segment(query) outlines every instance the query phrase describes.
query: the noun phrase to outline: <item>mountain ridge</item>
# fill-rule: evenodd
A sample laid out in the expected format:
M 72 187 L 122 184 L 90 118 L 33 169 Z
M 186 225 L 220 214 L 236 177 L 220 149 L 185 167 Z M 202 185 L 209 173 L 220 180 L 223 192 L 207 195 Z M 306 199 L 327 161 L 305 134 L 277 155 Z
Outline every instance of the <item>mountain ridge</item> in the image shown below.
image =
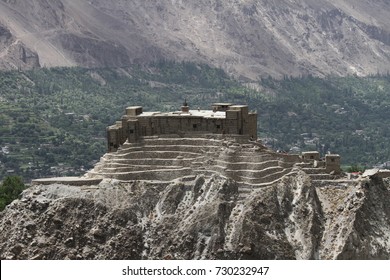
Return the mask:
M 329 0 L 319 3 L 313 0 L 297 1 L 242 0 L 236 1 L 202 0 L 194 3 L 190 1 L 166 1 L 162 2 L 148 1 L 86 1 L 58 0 L 54 1 L 36 0 L 27 2 L 16 0 L 0 0 L 1 26 L 11 32 L 13 41 L 20 40 L 28 51 L 37 56 L 42 66 L 122 67 L 134 63 L 142 64 L 162 59 L 181 61 L 195 61 L 223 68 L 229 74 L 245 80 L 257 80 L 261 77 L 270 75 L 275 77 L 309 75 L 324 76 L 331 74 L 343 76 L 350 74 L 365 75 L 388 72 L 390 57 L 390 5 L 384 1 L 339 1 Z M 1 65 L 2 69 L 37 67 L 24 63 L 17 54 L 11 52 Z M 12 42 L 3 42 L 3 49 L 11 48 Z

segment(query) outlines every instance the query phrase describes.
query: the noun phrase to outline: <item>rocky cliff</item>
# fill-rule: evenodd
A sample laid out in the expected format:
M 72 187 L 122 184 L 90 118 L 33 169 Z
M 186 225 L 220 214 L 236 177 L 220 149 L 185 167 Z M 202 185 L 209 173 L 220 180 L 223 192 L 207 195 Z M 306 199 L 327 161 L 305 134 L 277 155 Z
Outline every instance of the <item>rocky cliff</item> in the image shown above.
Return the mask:
M 352 74 L 364 75 L 389 71 L 390 49 L 390 5 L 388 1 L 348 0 L 327 0 L 319 2 L 314 0 L 295 1 L 245 0 L 155 1 L 57 0 L 53 1 L 41 0 L 24 1 L 20 0 L 1 0 L 0 5 L 0 36 L 1 68 L 30 67 L 23 59 L 24 55 L 15 54 L 15 42 L 20 43 L 25 52 L 38 59 L 43 66 L 60 66 L 115 67 L 128 65 L 132 63 L 145 63 L 159 59 L 186 60 L 208 63 L 222 68 L 231 74 L 241 78 L 255 80 L 263 76 L 303 75 L 312 74 L 322 76 L 329 74 L 343 75 Z
M 10 30 L 0 24 L 0 69 L 32 69 L 40 66 L 39 57 L 37 53 L 26 46 L 21 40 L 17 39 L 11 34 Z
M 313 162 L 297 162 L 297 158 L 269 151 L 258 142 L 240 143 L 225 139 L 197 138 L 172 137 L 168 138 L 150 137 L 136 143 L 126 143 L 115 153 L 106 154 L 96 166 L 82 178 L 38 180 L 15 201 L 0 213 L 0 258 L 5 259 L 390 259 L 390 185 L 379 178 L 352 180 L 327 174 L 325 168 L 313 167 Z
M 300 171 L 295 175 L 284 176 L 283 180 L 252 192 L 245 200 L 239 199 L 239 184 L 227 178 L 215 175 L 208 178 L 200 175 L 195 178 L 181 178 L 168 183 L 139 181 L 121 182 L 114 179 L 105 179 L 99 185 L 78 187 L 58 184 L 34 186 L 25 191 L 20 198 L 7 207 L 0 215 L 0 259 L 7 259 L 390 259 L 390 192 L 389 185 L 380 179 L 363 181 L 346 184 L 340 183 L 314 185 L 304 172 Z

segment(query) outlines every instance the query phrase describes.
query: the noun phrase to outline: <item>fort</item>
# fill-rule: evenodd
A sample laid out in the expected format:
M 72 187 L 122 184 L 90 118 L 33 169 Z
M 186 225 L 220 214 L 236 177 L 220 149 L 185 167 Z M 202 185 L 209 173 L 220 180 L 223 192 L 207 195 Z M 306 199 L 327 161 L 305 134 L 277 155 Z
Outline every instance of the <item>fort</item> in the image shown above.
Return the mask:
M 300 154 L 289 154 L 276 152 L 264 146 L 257 138 L 257 112 L 250 112 L 247 105 L 234 105 L 230 103 L 214 103 L 209 111 L 198 108 L 192 111 L 186 101 L 180 110 L 172 112 L 144 112 L 141 106 L 127 107 L 125 113 L 120 120 L 107 128 L 107 152 L 95 166 L 80 179 L 72 178 L 67 180 L 58 178 L 34 180 L 34 184 L 67 183 L 82 185 L 92 185 L 103 178 L 127 181 L 142 180 L 161 183 L 181 178 L 181 180 L 194 180 L 200 176 L 207 177 L 219 175 L 235 180 L 240 186 L 239 190 L 242 197 L 254 189 L 270 185 L 281 180 L 287 175 L 292 175 L 303 171 L 315 182 L 333 182 L 337 180 L 345 180 L 340 167 L 340 156 L 336 154 L 329 154 L 322 158 L 318 152 L 307 152 Z
M 118 122 L 107 128 L 107 138 L 108 152 L 89 175 L 93 177 L 99 175 L 106 177 L 124 180 L 169 180 L 188 175 L 219 173 L 234 179 L 241 183 L 259 185 L 270 183 L 288 173 L 297 167 L 303 168 L 313 179 L 333 179 L 341 173 L 340 155 L 326 155 L 323 160 L 318 152 L 306 152 L 301 155 L 278 153 L 264 147 L 257 138 L 257 113 L 249 111 L 248 105 L 234 105 L 230 103 L 213 103 L 210 110 L 191 109 L 185 101 L 180 110 L 172 112 L 144 112 L 141 106 L 126 107 L 126 112 Z
M 249 139 L 257 139 L 257 113 L 248 111 L 248 105 L 235 105 L 228 103 L 216 103 L 212 105 L 212 110 L 190 110 L 186 100 L 179 111 L 165 113 L 157 112 L 143 112 L 142 106 L 135 106 L 126 108 L 126 113 L 121 120 L 107 128 L 107 132 L 108 152 L 114 152 L 127 140 L 130 144 L 139 141 L 142 137 L 149 136 L 174 134 L 185 135 L 191 134 L 194 135 L 209 134 L 232 135 L 241 135 Z

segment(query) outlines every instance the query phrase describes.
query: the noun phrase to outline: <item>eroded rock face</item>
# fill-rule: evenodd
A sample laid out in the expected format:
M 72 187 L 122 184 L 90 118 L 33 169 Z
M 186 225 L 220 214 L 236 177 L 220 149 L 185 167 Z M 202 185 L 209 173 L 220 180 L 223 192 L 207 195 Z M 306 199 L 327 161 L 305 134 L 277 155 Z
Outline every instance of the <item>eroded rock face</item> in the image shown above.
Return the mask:
M 8 69 L 6 70 L 15 69 L 31 69 L 35 68 L 40 67 L 40 64 L 38 54 L 29 48 L 20 40 L 14 37 L 11 33 L 9 29 L 4 26 L 0 24 L 0 69 Z
M 390 215 L 389 190 L 388 186 L 383 185 L 380 178 L 375 178 L 371 181 L 367 181 L 362 184 L 361 189 L 356 191 L 353 195 L 352 200 L 348 206 L 349 209 L 356 209 L 355 218 L 353 222 L 353 226 L 340 253 L 337 257 L 339 259 L 353 259 L 357 258 L 364 259 L 389 259 L 390 247 L 390 228 L 389 219 Z
M 254 190 L 244 198 L 240 194 L 240 185 L 234 181 L 217 175 L 206 177 L 202 175 L 182 178 L 171 182 L 145 181 L 123 182 L 105 179 L 97 186 L 78 187 L 61 185 L 35 186 L 28 189 L 0 214 L 0 259 L 388 259 L 390 255 L 390 207 L 388 203 L 390 196 L 388 185 L 379 180 L 345 183 L 325 183 L 315 186 L 303 171 L 296 175 L 289 175 L 272 185 Z

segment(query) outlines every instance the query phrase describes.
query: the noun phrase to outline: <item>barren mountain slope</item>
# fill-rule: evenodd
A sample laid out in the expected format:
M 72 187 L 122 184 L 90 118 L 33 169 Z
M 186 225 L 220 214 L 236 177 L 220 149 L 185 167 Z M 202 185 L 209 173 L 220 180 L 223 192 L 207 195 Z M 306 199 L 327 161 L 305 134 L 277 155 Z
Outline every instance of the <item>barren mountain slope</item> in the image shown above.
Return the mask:
M 1 24 L 10 30 L 13 39 L 4 46 L 10 46 L 14 40 L 20 40 L 31 50 L 38 53 L 42 65 L 122 66 L 131 63 L 142 63 L 161 58 L 199 61 L 222 67 L 229 73 L 251 79 L 270 74 L 275 76 L 309 74 L 325 75 L 331 73 L 341 75 L 355 73 L 361 75 L 389 71 L 390 49 L 390 3 L 386 1 L 351 0 L 297 1 L 246 0 L 154 1 L 58 0 L 54 1 L 40 0 L 27 1 L 15 0 L 1 0 L 0 5 Z
M 10 30 L 0 24 L 0 69 L 13 69 L 21 67 L 25 69 L 29 69 L 40 66 L 39 62 L 39 58 L 37 54 L 26 47 L 24 43 L 20 42 L 22 41 L 14 38 L 11 33 Z

